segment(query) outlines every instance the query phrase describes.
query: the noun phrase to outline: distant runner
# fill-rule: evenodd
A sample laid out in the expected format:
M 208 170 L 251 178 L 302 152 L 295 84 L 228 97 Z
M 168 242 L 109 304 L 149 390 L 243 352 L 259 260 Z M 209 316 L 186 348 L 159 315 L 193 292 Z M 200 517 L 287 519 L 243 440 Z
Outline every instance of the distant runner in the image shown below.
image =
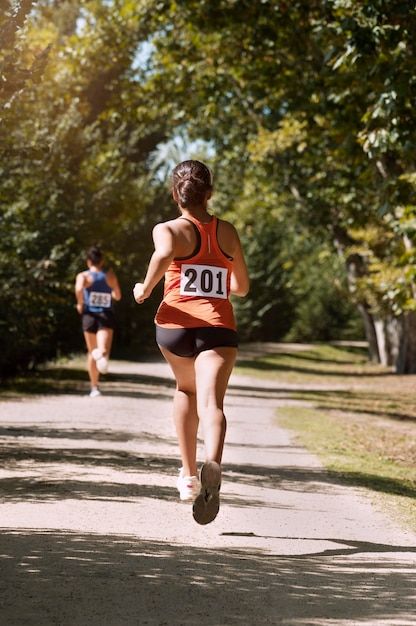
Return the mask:
M 221 463 L 227 423 L 223 411 L 223 402 L 229 379 L 237 354 L 238 339 L 230 295 L 246 296 L 249 288 L 249 278 L 238 234 L 234 226 L 208 213 L 207 205 L 212 193 L 211 171 L 202 162 L 189 160 L 178 164 L 173 172 L 173 196 L 181 214 L 178 218 L 156 225 L 153 231 L 155 250 L 151 258 L 144 282 L 135 284 L 134 297 L 139 304 L 145 302 L 161 279 L 165 276 L 164 297 L 156 315 L 156 339 L 161 351 L 174 373 L 177 384 L 173 405 L 173 413 L 182 461 L 177 484 L 181 500 L 193 501 L 193 517 L 200 524 L 206 524 L 215 519 L 219 509 L 219 493 L 221 482 Z M 205 446 L 205 460 L 198 479 L 196 454 L 199 419 L 201 420 Z
M 104 271 L 104 261 L 102 252 L 98 247 L 92 246 L 87 253 L 87 262 L 88 270 L 79 273 L 76 277 L 75 285 L 76 307 L 78 312 L 82 317 L 82 327 L 86 344 L 88 350 L 87 363 L 91 387 L 89 397 L 96 397 L 101 395 L 99 388 L 99 374 L 105 374 L 108 370 L 108 360 L 110 355 L 115 323 L 113 308 L 113 300 L 121 300 L 121 292 L 116 275 L 111 269 Z

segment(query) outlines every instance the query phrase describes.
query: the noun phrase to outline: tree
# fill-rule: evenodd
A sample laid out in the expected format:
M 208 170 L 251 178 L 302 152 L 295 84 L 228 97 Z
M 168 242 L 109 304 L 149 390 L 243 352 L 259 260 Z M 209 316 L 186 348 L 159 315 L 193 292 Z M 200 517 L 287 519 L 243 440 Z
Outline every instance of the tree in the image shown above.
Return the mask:
M 147 313 L 133 311 L 133 299 L 128 297 L 135 273 L 141 271 L 149 252 L 151 223 L 165 212 L 167 192 L 153 175 L 150 165 L 152 153 L 165 134 L 166 117 L 147 100 L 141 68 L 135 68 L 134 61 L 138 48 L 147 39 L 149 3 L 142 2 L 143 12 L 127 1 L 104 6 L 101 2 L 49 2 L 37 2 L 20 35 L 24 55 L 36 55 L 49 48 L 48 60 L 40 83 L 29 77 L 23 89 L 19 88 L 3 107 L 1 133 L 8 140 L 1 143 L 0 195 L 2 208 L 0 231 L 0 273 L 3 288 L 0 297 L 2 315 L 0 332 L 3 349 L 0 359 L 0 372 L 6 374 L 80 345 L 79 322 L 73 307 L 73 280 L 83 261 L 84 249 L 96 241 L 102 245 L 111 264 L 116 267 L 125 286 L 125 300 L 119 312 L 122 319 L 136 317 L 135 325 L 140 327 L 140 316 Z M 133 335 L 125 332 L 125 342 Z
M 409 1 L 296 0 L 290 3 L 283 0 L 214 0 L 149 1 L 39 0 L 32 7 L 22 0 L 15 15 L 9 9 L 0 24 L 15 56 L 2 52 L 4 92 L 2 96 L 0 197 L 3 209 L 0 248 L 0 273 L 4 281 L 2 338 L 12 354 L 3 358 L 3 371 L 15 363 L 41 358 L 59 346 L 58 328 L 78 324 L 69 308 L 73 277 L 81 261 L 80 251 L 93 240 L 103 243 L 128 290 L 149 252 L 151 224 L 169 214 L 172 207 L 162 177 L 163 167 L 156 168 L 153 156 L 162 144 L 181 135 L 204 141 L 217 185 L 213 210 L 232 218 L 241 229 L 255 279 L 251 297 L 237 309 L 246 337 L 277 338 L 299 314 L 305 322 L 311 281 L 318 277 L 299 272 L 299 256 L 315 259 L 328 254 L 327 272 L 321 272 L 320 303 L 329 308 L 339 287 L 335 254 L 344 262 L 352 301 L 362 313 L 373 357 L 393 363 L 399 372 L 416 369 L 414 261 L 415 206 L 412 199 L 415 184 L 413 103 L 415 87 L 413 76 L 415 13 Z M 120 311 L 128 329 L 139 326 L 130 304 Z M 127 330 L 122 341 L 129 343 L 136 333 Z M 267 259 L 262 263 L 263 242 L 267 242 Z M 140 311 L 150 322 L 150 309 Z M 292 289 L 295 276 L 302 277 Z
M 36 54 L 28 65 L 25 61 L 28 52 L 25 48 L 23 40 L 19 37 L 19 33 L 24 26 L 29 12 L 35 4 L 35 0 L 23 0 L 13 3 L 9 0 L 0 0 L 1 15 L 0 20 L 0 55 L 1 71 L 0 94 L 0 106 L 4 107 L 10 105 L 11 100 L 30 82 L 34 83 L 40 80 L 46 65 L 50 47 L 48 46 Z
M 153 86 L 168 85 L 176 106 L 177 122 L 186 118 L 188 133 L 203 137 L 215 145 L 218 170 L 223 164 L 245 174 L 256 162 L 274 183 L 277 193 L 284 195 L 287 214 L 295 213 L 300 223 L 309 227 L 311 233 L 325 237 L 344 258 L 353 298 L 363 315 L 374 356 L 380 358 L 388 327 L 399 329 L 398 350 L 390 356 L 398 371 L 415 371 L 416 353 L 409 350 L 409 325 L 414 316 L 400 309 L 400 301 L 412 312 L 416 304 L 412 291 L 413 272 L 405 259 L 413 259 L 412 238 L 408 233 L 414 214 L 411 199 L 414 181 L 413 135 L 415 127 L 411 103 L 414 99 L 413 63 L 414 53 L 415 13 L 410 3 L 403 0 L 393 4 L 380 0 L 352 3 L 346 0 L 319 2 L 296 1 L 290 4 L 282 1 L 246 2 L 195 2 L 190 0 L 179 3 L 165 2 L 165 28 L 160 28 L 153 40 L 155 49 Z M 367 241 L 355 237 L 366 228 L 389 233 L 383 238 L 384 249 L 364 251 Z M 393 289 L 381 259 L 392 261 L 401 276 L 401 289 Z M 366 281 L 367 294 L 356 288 L 357 279 Z M 407 230 L 408 249 L 401 233 L 403 227 Z M 377 262 L 369 266 L 368 257 L 377 258 Z M 404 226 L 403 206 L 409 217 Z M 169 36 L 172 23 L 176 38 Z

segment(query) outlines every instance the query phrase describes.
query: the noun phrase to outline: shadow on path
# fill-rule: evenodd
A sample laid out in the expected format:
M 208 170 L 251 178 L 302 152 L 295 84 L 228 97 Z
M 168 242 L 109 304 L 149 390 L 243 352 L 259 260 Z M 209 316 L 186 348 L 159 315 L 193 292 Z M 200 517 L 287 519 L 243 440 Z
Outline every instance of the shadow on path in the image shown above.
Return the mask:
M 9 626 L 245 626 L 260 624 L 295 626 L 325 625 L 345 621 L 375 625 L 410 624 L 414 616 L 416 577 L 413 557 L 416 547 L 336 538 L 277 537 L 275 525 L 266 526 L 267 536 L 239 532 L 235 522 L 231 532 L 222 535 L 247 537 L 244 550 L 196 547 L 141 539 L 136 536 L 79 532 L 4 529 L 0 536 L 0 598 L 0 623 Z M 178 465 L 177 455 L 162 454 L 177 442 L 169 436 L 147 432 L 147 421 L 112 428 L 111 414 L 105 423 L 98 407 L 93 422 L 79 421 L 80 427 L 56 426 L 51 421 L 36 423 L 36 411 L 21 426 L 5 424 L 0 428 L 2 477 L 0 481 L 0 498 L 9 510 L 19 503 L 46 503 L 45 512 L 53 502 L 65 500 L 135 503 L 158 510 L 151 498 L 177 503 L 177 490 L 170 480 Z M 224 487 L 223 504 L 232 507 L 256 507 L 254 514 L 270 515 L 270 509 L 295 508 L 263 495 L 264 491 L 284 490 L 305 494 L 337 494 L 337 486 L 347 478 L 352 483 L 395 493 L 401 484 L 357 472 L 346 477 L 317 467 L 296 467 L 297 447 L 246 443 L 241 446 L 275 453 L 282 447 L 293 465 L 273 466 L 273 456 L 263 458 L 269 465 L 238 463 L 224 464 Z M 108 395 L 166 400 L 174 387 L 171 379 L 153 375 L 115 374 L 108 377 Z M 231 386 L 231 394 L 256 398 L 280 399 L 294 390 L 267 388 L 266 383 L 258 387 Z M 85 371 L 62 368 L 54 380 L 60 390 L 85 386 Z M 258 545 L 296 543 L 297 555 L 268 554 L 250 547 L 250 537 L 266 540 Z M 314 541 L 339 545 L 317 546 L 318 552 L 310 552 Z M 150 474 L 158 475 L 158 485 L 148 484 Z M 296 532 L 308 534 L 307 521 Z M 76 515 L 77 501 L 67 504 Z M 85 403 L 76 401 L 74 414 Z M 202 534 L 202 546 L 210 545 Z M 52 385 L 47 393 L 58 393 Z M 252 494 L 242 499 L 237 493 Z M 299 515 L 308 515 L 301 507 Z M 93 506 L 90 511 L 106 508 Z M 112 406 L 121 406 L 117 399 Z
M 140 541 L 133 537 L 56 532 L 5 532 L 0 536 L 0 555 L 3 575 L 0 583 L 2 623 L 12 626 L 48 626 L 54 624 L 62 626 L 145 625 L 214 625 L 283 624 L 295 626 L 302 624 L 318 624 L 327 620 L 349 619 L 353 623 L 397 623 L 414 615 L 414 591 L 416 584 L 416 571 L 385 557 L 382 562 L 353 556 L 364 551 L 369 556 L 381 552 L 410 551 L 414 549 L 359 542 L 345 542 L 348 559 L 343 558 L 344 552 L 332 552 L 329 560 L 325 555 L 265 556 L 258 552 L 216 551 L 149 541 Z
M 67 367 L 53 367 L 48 369 L 43 369 L 20 378 L 5 382 L 3 386 L 3 392 L 0 399 L 15 398 L 21 394 L 30 395 L 85 395 L 89 389 L 86 369 Z M 126 387 L 139 386 L 138 391 L 129 390 L 133 397 L 147 397 L 157 399 L 158 395 L 165 397 L 163 388 L 174 389 L 175 385 L 171 376 L 164 377 L 130 373 L 109 373 L 101 380 L 105 383 L 117 383 L 123 385 L 123 390 L 118 391 L 115 389 L 110 392 L 106 392 L 106 395 L 119 395 L 124 397 L 127 391 Z M 141 386 L 145 387 L 146 391 L 139 390 Z
M 13 476 L 0 479 L 0 497 L 2 501 L 45 500 L 70 498 L 89 499 L 103 499 L 149 497 L 171 500 L 177 489 L 151 489 L 147 486 L 102 479 L 102 473 L 111 471 L 137 474 L 135 480 L 139 483 L 139 475 L 153 471 L 171 478 L 176 471 L 178 460 L 176 456 L 162 455 L 156 449 L 161 445 L 175 446 L 175 439 L 146 432 L 133 433 L 121 430 L 69 429 L 31 426 L 22 428 L 14 427 L 1 427 L 0 432 L 3 442 L 0 452 L 0 462 L 5 471 L 9 468 L 14 472 L 16 465 L 24 464 L 24 470 Z M 361 472 L 338 472 L 312 467 L 249 465 L 227 463 L 223 466 L 224 482 L 243 485 L 308 493 L 325 493 L 334 489 L 334 485 L 346 483 L 392 494 L 398 494 L 412 498 L 416 497 L 416 488 L 401 481 Z M 245 506 L 258 506 L 261 501 L 224 496 L 223 500 L 230 505 Z M 155 454 L 139 452 L 142 443 L 155 446 Z M 79 447 L 67 446 L 59 447 L 59 439 L 79 442 Z M 121 444 L 134 442 L 136 450 L 117 449 L 117 444 Z M 89 476 L 95 469 L 100 469 L 100 477 Z M 79 479 L 79 471 L 84 474 L 84 479 Z M 111 447 L 102 447 L 102 443 L 109 443 Z M 298 448 L 291 446 L 295 455 Z
M 256 538 L 289 540 L 294 541 L 321 542 L 327 542 L 340 544 L 347 546 L 344 548 L 329 548 L 319 552 L 314 551 L 309 553 L 291 555 L 290 559 L 302 558 L 306 556 L 312 556 L 316 557 L 325 556 L 343 556 L 359 554 L 390 553 L 410 553 L 416 553 L 416 546 L 402 546 L 387 544 L 383 544 L 365 541 L 343 540 L 338 538 L 296 537 L 261 535 L 255 533 L 223 532 L 222 536 L 229 536 L 233 537 L 240 536 Z

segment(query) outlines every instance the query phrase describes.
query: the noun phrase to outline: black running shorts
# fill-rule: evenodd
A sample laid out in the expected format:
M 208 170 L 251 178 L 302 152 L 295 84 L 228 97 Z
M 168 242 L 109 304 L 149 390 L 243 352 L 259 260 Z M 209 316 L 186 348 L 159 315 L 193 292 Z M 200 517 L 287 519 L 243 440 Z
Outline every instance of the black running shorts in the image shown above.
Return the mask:
M 231 329 L 220 327 L 177 328 L 174 329 L 161 327 L 156 325 L 156 340 L 158 345 L 181 357 L 193 357 L 204 351 L 221 347 L 238 347 L 238 336 L 236 331 Z
M 82 314 L 82 328 L 84 332 L 95 333 L 99 330 L 104 328 L 113 329 L 115 328 L 115 320 L 113 311 L 110 310 L 99 313 L 86 312 Z

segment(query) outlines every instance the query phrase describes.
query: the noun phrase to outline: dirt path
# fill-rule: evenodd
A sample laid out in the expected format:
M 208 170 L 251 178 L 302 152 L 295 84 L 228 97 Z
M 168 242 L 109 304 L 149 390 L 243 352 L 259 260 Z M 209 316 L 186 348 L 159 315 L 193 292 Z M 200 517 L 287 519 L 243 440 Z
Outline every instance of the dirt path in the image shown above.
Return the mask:
M 214 626 L 271 624 L 296 626 L 323 625 L 407 626 L 416 624 L 416 538 L 374 509 L 363 491 L 332 483 L 317 460 L 294 443 L 289 433 L 276 426 L 275 410 L 283 403 L 276 384 L 233 376 L 227 400 L 228 431 L 225 455 L 221 511 L 215 522 L 203 528 L 193 522 L 190 505 L 178 503 L 175 480 L 178 461 L 176 442 L 170 415 L 173 387 L 169 370 L 163 363 L 111 363 L 118 381 L 105 383 L 105 396 L 93 400 L 80 394 L 45 396 L 0 402 L 0 433 L 2 448 L 0 527 L 0 623 L 5 626 L 84 626 L 165 625 Z

